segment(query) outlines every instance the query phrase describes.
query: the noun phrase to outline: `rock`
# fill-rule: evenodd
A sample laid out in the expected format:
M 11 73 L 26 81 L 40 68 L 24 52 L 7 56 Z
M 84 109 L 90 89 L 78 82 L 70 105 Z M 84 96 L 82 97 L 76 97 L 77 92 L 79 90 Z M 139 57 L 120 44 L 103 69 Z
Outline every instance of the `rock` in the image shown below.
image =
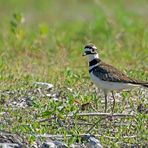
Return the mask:
M 19 135 L 15 134 L 13 134 L 6 132 L 2 131 L 4 132 L 0 132 L 0 148 L 28 148 L 27 144 L 29 144 L 27 142 L 22 139 Z
M 42 148 L 68 148 L 68 147 L 65 143 L 58 141 L 45 141 L 41 147 Z
M 53 84 L 48 83 L 44 82 L 36 82 L 35 84 L 39 85 L 37 86 L 45 87 L 49 90 L 53 88 L 54 87 Z
M 64 143 L 60 141 L 54 141 L 54 142 L 57 147 L 58 148 L 68 148 L 68 146 Z
M 55 148 L 57 146 L 52 142 L 44 142 L 42 146 L 40 147 L 43 148 Z
M 101 146 L 100 141 L 93 136 L 91 135 L 86 135 L 82 137 L 82 140 L 87 142 L 85 143 L 87 144 L 85 144 L 87 148 L 102 148 L 102 144 Z
M 20 144 L 12 143 L 0 143 L 0 148 L 22 148 L 22 146 L 18 145 Z
M 81 144 L 73 144 L 69 147 L 72 148 L 84 148 L 85 147 L 83 143 L 83 145 Z

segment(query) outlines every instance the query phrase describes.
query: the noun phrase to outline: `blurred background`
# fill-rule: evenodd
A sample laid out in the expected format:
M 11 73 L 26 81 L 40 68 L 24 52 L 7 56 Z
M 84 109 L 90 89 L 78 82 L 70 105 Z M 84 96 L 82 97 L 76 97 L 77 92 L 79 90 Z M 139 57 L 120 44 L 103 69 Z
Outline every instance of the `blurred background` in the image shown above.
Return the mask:
M 39 80 L 56 82 L 59 77 L 63 81 L 63 71 L 68 68 L 69 68 L 78 74 L 88 75 L 87 70 L 87 60 L 81 57 L 81 55 L 85 44 L 91 42 L 97 45 L 101 58 L 105 61 L 121 69 L 129 70 L 127 73 L 141 78 L 141 75 L 130 73 L 130 69 L 134 69 L 143 73 L 147 73 L 148 57 L 147 59 L 148 51 L 148 4 L 148 0 L 143 0 L 139 1 L 135 0 L 120 0 L 116 1 L 110 0 L 70 0 L 72 1 L 64 0 L 57 1 L 51 0 L 32 0 L 28 1 L 24 0 L 1 0 L 0 3 L 0 57 L 1 55 L 0 61 L 1 81 L 16 82 L 23 78 L 31 80 Z

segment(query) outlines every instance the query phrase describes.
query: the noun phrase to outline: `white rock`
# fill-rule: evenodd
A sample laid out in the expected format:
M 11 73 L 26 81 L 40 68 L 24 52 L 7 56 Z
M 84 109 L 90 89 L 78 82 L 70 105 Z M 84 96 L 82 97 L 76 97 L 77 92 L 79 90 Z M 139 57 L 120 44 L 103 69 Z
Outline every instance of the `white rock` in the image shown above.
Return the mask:
M 36 82 L 34 83 L 40 86 L 47 87 L 47 89 L 50 89 L 54 87 L 53 84 L 48 83 L 44 82 Z

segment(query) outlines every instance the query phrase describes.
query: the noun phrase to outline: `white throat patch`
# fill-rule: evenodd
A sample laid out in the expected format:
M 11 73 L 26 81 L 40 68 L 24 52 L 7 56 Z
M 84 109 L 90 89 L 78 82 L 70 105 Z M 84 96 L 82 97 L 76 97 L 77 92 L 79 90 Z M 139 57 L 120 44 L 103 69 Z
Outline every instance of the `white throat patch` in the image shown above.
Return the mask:
M 99 55 L 97 54 L 89 54 L 91 55 L 87 55 L 89 62 L 95 59 L 98 59 L 99 57 Z

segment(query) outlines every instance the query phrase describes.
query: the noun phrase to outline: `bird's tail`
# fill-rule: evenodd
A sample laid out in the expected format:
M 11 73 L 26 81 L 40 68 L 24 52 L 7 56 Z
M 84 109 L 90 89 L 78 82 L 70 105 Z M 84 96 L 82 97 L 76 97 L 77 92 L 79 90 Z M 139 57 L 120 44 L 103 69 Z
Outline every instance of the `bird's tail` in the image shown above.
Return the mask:
M 148 83 L 147 84 L 143 84 L 141 85 L 148 88 Z
M 140 85 L 144 87 L 148 88 L 148 82 L 137 82 L 137 85 Z
M 134 80 L 132 78 L 132 83 L 138 85 L 148 88 L 148 82 L 144 81 Z

